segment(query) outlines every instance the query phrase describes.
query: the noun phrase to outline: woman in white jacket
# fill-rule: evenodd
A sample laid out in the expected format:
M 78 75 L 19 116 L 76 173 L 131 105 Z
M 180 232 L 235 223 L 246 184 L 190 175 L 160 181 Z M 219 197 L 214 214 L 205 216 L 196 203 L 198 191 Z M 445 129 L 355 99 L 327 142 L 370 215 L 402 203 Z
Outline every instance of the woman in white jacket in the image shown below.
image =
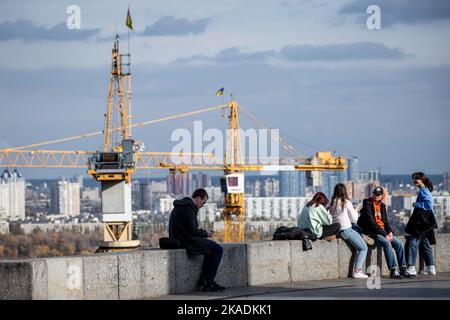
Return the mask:
M 344 184 L 340 183 L 335 186 L 330 206 L 330 213 L 333 219 L 333 223 L 339 223 L 341 226 L 340 237 L 350 243 L 357 250 L 357 254 L 353 271 L 353 278 L 369 278 L 366 274 L 362 272 L 362 266 L 367 254 L 368 248 L 366 243 L 359 233 L 352 228 L 352 223 L 356 224 L 358 217 L 358 212 L 353 207 L 352 203 L 348 198 L 346 188 Z

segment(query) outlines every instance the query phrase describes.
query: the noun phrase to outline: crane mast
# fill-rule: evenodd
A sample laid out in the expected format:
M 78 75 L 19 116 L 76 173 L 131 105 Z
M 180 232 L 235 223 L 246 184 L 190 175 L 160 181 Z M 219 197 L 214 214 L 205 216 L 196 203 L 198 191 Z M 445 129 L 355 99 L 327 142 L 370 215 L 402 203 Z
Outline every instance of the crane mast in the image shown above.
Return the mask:
M 130 54 L 120 54 L 119 49 L 119 37 L 117 34 L 112 51 L 112 58 L 108 97 L 107 113 L 105 114 L 106 120 L 105 133 L 104 152 L 111 151 L 120 151 L 121 146 L 121 142 L 131 136 L 131 129 L 129 125 L 131 117 L 131 84 L 130 61 Z M 122 61 L 128 58 L 128 62 Z M 128 66 L 128 70 L 124 69 Z
M 110 251 L 127 250 L 139 247 L 140 241 L 133 238 L 131 191 L 131 178 L 135 171 L 137 159 L 136 152 L 143 150 L 143 144 L 131 138 L 131 129 L 129 124 L 131 111 L 131 74 L 129 70 L 130 62 L 124 64 L 122 60 L 125 56 L 130 58 L 130 54 L 121 55 L 119 51 L 119 38 L 116 34 L 112 55 L 112 59 L 106 118 L 105 139 L 103 151 L 98 151 L 89 155 L 88 160 L 88 172 L 93 178 L 101 183 L 102 213 L 102 219 L 104 223 L 104 239 L 99 246 L 99 252 Z M 128 84 L 124 93 L 124 82 Z M 128 72 L 123 71 L 127 65 Z
M 243 170 L 238 168 L 243 162 L 239 125 L 238 108 L 237 102 L 233 100 L 229 105 L 230 109 L 229 122 L 226 137 L 226 147 L 224 159 L 224 167 L 225 165 L 224 175 L 221 179 L 221 186 L 224 193 L 224 207 L 223 211 L 224 227 L 224 242 L 228 243 L 234 241 L 243 242 L 245 233 L 245 220 L 244 197 L 244 177 Z M 233 234 L 237 235 L 236 239 L 232 238 Z M 234 216 L 237 220 L 237 225 L 234 221 Z

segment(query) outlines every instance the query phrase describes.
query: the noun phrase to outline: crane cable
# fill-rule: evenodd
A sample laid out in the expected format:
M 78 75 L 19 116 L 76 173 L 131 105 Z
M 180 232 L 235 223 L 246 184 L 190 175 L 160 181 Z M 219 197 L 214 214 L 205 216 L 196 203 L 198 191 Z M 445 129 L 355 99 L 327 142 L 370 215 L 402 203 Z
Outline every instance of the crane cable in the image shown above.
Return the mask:
M 141 122 L 136 123 L 129 126 L 129 128 L 146 126 L 169 120 L 182 118 L 183 117 L 197 114 L 224 108 L 229 107 L 229 104 L 223 104 L 213 107 L 205 108 L 190 112 L 168 116 L 162 118 Z M 15 152 L 13 151 L 29 148 L 56 143 L 62 142 L 100 135 L 104 133 L 104 131 L 97 131 L 95 132 L 89 133 L 75 136 L 58 139 L 46 141 L 29 145 L 9 148 L 0 149 L 0 152 Z M 118 131 L 120 129 L 115 127 L 114 131 Z
M 309 144 L 305 142 L 300 139 L 290 135 L 283 131 L 283 133 L 280 128 L 280 137 L 282 133 L 283 137 L 287 137 L 300 143 L 316 151 L 323 150 L 328 149 L 326 148 L 320 147 Z M 259 120 L 253 115 L 252 115 L 246 110 L 241 107 L 240 108 L 242 109 L 244 116 L 245 114 L 248 118 L 250 114 L 254 118 L 253 120 L 258 122 L 267 129 L 269 129 L 269 127 Z M 285 144 L 287 144 L 294 149 L 295 149 L 293 146 L 287 143 Z M 297 150 L 296 150 L 299 154 L 301 152 Z M 279 138 L 282 139 L 281 137 Z
M 240 105 L 240 109 L 245 116 L 251 120 L 256 123 L 256 125 L 262 128 L 270 130 L 270 134 L 271 134 L 273 139 L 282 145 L 285 150 L 293 154 L 298 157 L 305 157 L 301 153 L 290 144 L 286 142 L 282 139 L 280 135 L 277 136 L 272 133 L 272 129 L 270 128 L 264 123 L 242 107 Z

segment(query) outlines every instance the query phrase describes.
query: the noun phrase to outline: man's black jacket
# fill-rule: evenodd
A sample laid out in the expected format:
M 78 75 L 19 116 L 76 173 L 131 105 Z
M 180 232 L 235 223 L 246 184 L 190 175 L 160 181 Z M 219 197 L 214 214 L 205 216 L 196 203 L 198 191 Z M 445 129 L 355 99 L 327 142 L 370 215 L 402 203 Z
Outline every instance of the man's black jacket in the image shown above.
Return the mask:
M 380 207 L 381 214 L 382 220 L 384 224 L 384 229 L 379 226 L 376 222 L 374 205 L 371 198 L 364 200 L 362 209 L 360 211 L 360 215 L 357 222 L 358 226 L 362 229 L 363 233 L 370 236 L 376 240 L 377 235 L 380 235 L 384 237 L 392 231 L 388 220 L 387 215 L 386 205 L 381 202 Z
M 197 217 L 198 209 L 190 197 L 186 197 L 179 200 L 175 200 L 173 203 L 174 207 L 171 213 L 169 221 L 169 237 L 174 238 L 179 240 L 182 246 L 186 249 L 189 254 L 196 255 L 200 255 L 209 253 L 209 249 L 207 245 L 207 239 L 208 235 L 206 231 L 198 228 L 198 224 Z
M 433 212 L 432 211 L 415 208 L 405 228 L 405 232 L 411 235 L 421 239 L 427 238 L 432 246 L 433 245 L 436 244 L 436 239 L 435 234 L 433 229 L 438 228 L 437 223 Z

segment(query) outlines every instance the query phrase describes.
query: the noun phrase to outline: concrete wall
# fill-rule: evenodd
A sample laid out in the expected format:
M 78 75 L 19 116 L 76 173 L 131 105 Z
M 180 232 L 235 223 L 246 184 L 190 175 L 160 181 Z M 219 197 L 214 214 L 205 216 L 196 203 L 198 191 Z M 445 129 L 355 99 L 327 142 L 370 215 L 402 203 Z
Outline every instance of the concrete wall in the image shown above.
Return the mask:
M 151 249 L 120 253 L 110 253 L 85 256 L 33 259 L 16 261 L 0 261 L 0 299 L 139 299 L 194 291 L 201 271 L 203 256 L 188 256 L 184 250 L 171 250 Z M 261 242 L 224 244 L 224 256 L 216 278 L 217 282 L 228 287 L 261 285 L 282 282 L 346 278 L 351 274 L 354 256 L 350 247 L 342 239 L 333 242 L 319 241 L 314 242 L 312 250 L 303 253 L 301 241 L 267 241 Z M 437 272 L 450 272 L 450 234 L 440 234 L 435 249 L 436 266 Z M 379 265 L 384 276 L 388 274 L 382 250 L 375 247 L 369 249 L 366 265 Z

